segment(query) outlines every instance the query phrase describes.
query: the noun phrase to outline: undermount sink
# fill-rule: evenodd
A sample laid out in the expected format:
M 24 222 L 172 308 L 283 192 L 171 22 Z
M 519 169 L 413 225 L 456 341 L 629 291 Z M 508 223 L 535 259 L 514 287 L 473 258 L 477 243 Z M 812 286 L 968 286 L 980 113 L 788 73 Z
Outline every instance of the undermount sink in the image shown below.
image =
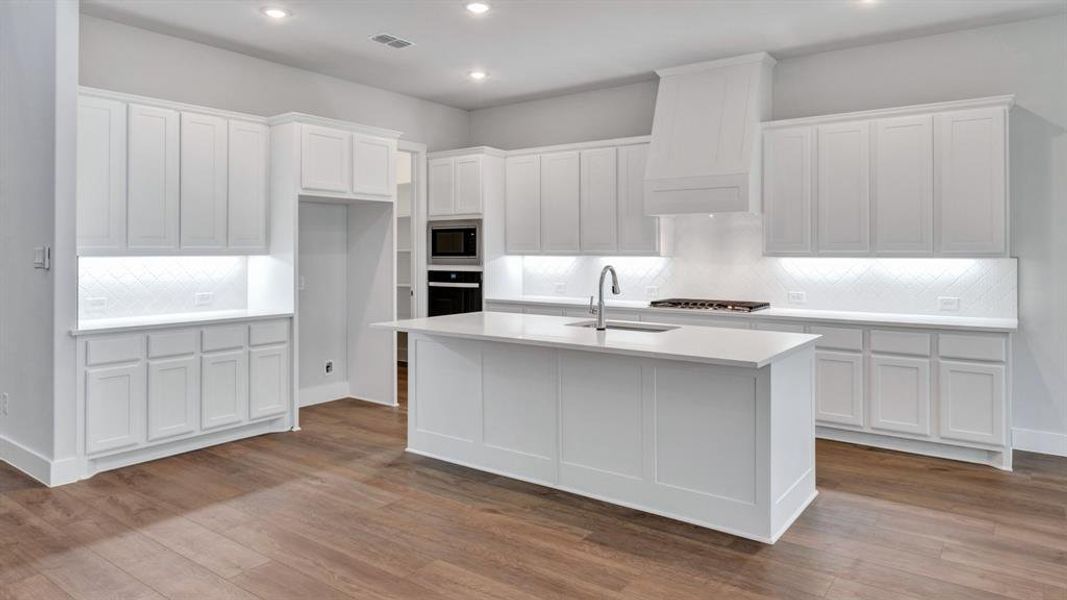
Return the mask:
M 678 327 L 668 325 L 619 321 L 609 321 L 605 322 L 607 329 L 614 329 L 655 333 L 668 331 L 678 329 Z M 596 320 L 590 320 L 571 323 L 566 324 L 569 326 L 588 328 L 596 328 Z

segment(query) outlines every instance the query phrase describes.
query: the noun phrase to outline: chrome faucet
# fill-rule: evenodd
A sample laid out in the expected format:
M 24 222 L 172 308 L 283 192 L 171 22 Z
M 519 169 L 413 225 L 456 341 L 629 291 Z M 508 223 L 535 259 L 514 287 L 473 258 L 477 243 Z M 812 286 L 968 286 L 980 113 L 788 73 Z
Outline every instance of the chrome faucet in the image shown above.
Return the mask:
M 604 291 L 604 286 L 605 276 L 610 272 L 612 280 L 612 292 L 615 296 L 621 293 L 617 275 L 615 270 L 612 265 L 607 265 L 602 270 L 599 278 L 598 289 L 599 297 L 595 308 L 593 305 L 594 297 L 590 296 L 590 314 L 596 315 L 596 323 L 595 328 L 599 331 L 605 331 L 607 328 L 605 318 Z

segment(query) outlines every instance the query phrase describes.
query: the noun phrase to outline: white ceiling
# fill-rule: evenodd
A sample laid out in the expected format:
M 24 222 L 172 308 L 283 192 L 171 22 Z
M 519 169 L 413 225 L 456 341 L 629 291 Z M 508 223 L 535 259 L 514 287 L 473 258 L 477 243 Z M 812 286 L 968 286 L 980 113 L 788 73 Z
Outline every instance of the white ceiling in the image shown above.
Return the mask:
M 1067 0 L 704 0 L 490 0 L 493 10 L 479 17 L 466 12 L 463 0 L 82 0 L 85 13 L 237 51 L 257 57 L 462 108 L 471 109 L 646 79 L 658 68 L 763 50 L 780 57 L 1065 12 Z M 369 41 L 368 36 L 384 31 L 415 42 L 413 47 L 397 50 Z M 290 19 L 274 23 L 259 12 L 265 6 L 283 6 L 292 12 Z M 466 74 L 475 67 L 489 71 L 488 81 L 471 82 Z

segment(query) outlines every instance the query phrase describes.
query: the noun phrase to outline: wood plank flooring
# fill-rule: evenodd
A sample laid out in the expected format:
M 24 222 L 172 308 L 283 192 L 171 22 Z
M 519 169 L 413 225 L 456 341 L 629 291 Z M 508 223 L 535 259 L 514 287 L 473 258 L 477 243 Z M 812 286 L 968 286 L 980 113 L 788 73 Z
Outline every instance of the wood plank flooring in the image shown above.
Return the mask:
M 390 599 L 666 599 L 697 598 L 964 599 L 1067 600 L 1067 460 L 1017 453 L 1015 473 L 822 441 L 817 448 L 819 498 L 776 546 L 768 546 L 552 490 L 404 454 L 405 411 L 348 400 L 302 410 L 302 431 L 260 437 L 103 474 L 77 484 L 50 490 L 0 464 L 0 600 L 21 599 Z

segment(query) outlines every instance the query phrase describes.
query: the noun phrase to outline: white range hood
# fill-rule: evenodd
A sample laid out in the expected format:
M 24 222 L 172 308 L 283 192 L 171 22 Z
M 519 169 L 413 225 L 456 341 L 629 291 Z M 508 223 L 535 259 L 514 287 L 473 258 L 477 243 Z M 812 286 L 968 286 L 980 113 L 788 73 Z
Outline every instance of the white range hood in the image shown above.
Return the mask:
M 776 61 L 765 52 L 736 57 L 659 70 L 660 78 L 646 172 L 644 207 L 648 215 L 709 214 L 724 212 L 760 212 L 760 123 L 770 117 L 773 66 Z

